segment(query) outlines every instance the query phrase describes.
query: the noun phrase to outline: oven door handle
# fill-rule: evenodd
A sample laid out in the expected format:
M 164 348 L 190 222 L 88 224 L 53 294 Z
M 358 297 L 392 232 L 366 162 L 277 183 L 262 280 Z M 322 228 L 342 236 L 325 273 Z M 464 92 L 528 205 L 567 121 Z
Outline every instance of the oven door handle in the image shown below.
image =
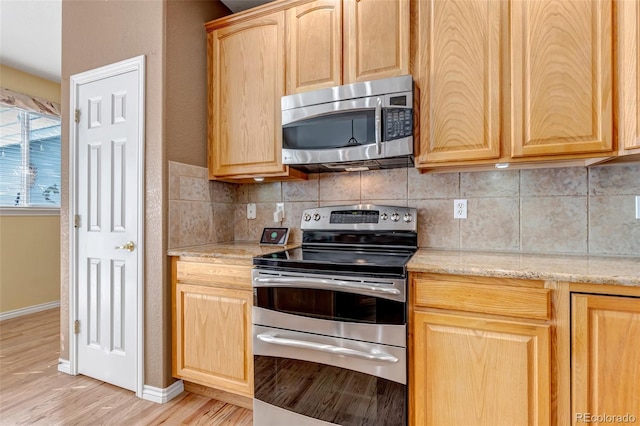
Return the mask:
M 318 278 L 278 277 L 265 278 L 259 277 L 254 277 L 254 284 L 258 284 L 258 286 L 273 285 L 278 285 L 292 287 L 296 287 L 313 288 L 327 290 L 333 290 L 342 288 L 346 288 L 355 290 L 360 289 L 387 294 L 397 295 L 401 293 L 399 289 L 380 287 L 373 285 L 359 284 L 355 284 L 351 282 L 342 280 L 334 280 Z
M 283 346 L 307 349 L 338 355 L 343 355 L 351 357 L 393 363 L 398 362 L 398 358 L 390 354 L 379 352 L 370 353 L 332 345 L 294 339 L 284 338 L 269 334 L 258 334 L 256 338 L 266 343 L 274 344 Z

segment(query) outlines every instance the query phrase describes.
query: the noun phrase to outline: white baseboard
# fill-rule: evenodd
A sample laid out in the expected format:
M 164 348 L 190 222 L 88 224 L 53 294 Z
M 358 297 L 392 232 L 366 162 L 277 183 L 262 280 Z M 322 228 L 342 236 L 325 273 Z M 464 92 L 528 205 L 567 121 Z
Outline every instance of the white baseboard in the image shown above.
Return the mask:
M 27 307 L 9 311 L 0 313 L 0 321 L 1 321 L 26 315 L 42 311 L 59 307 L 60 305 L 60 301 L 55 301 L 42 304 Z
M 168 387 L 163 389 L 150 386 L 144 384 L 143 390 L 142 399 L 150 401 L 161 404 L 163 404 L 169 401 L 180 394 L 184 391 L 184 385 L 182 380 L 178 380 Z
M 70 365 L 70 361 L 69 360 L 59 359 L 58 366 L 58 371 L 67 374 L 71 375 Z

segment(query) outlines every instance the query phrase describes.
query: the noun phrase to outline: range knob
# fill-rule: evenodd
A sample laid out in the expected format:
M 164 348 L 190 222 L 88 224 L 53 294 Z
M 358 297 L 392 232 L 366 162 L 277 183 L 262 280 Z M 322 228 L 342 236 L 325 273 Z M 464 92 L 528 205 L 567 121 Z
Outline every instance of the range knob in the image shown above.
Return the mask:
M 305 213 L 303 216 L 303 220 L 306 222 L 310 221 L 311 219 L 311 215 L 309 213 Z
M 412 222 L 413 218 L 411 214 L 407 212 L 408 213 L 405 213 L 403 217 L 403 221 L 406 223 L 408 223 Z
M 315 221 L 319 221 L 321 217 L 319 213 L 314 213 L 313 218 Z
M 391 214 L 391 219 L 393 222 L 397 222 L 399 220 L 400 216 L 397 212 L 395 212 Z
M 388 218 L 388 215 L 385 211 L 384 213 L 382 213 L 380 217 L 382 221 L 383 219 L 385 222 Z

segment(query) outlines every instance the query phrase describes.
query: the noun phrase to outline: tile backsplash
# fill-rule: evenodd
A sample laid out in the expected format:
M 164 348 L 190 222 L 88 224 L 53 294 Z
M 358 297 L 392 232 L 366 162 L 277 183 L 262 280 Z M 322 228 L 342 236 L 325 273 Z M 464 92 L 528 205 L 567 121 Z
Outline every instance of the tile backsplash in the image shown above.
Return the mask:
M 426 248 L 544 253 L 623 255 L 640 256 L 640 220 L 635 219 L 635 196 L 640 194 L 640 164 L 610 166 L 427 174 L 421 175 L 416 169 L 401 169 L 348 173 L 312 174 L 307 181 L 252 184 L 230 184 L 208 181 L 206 168 L 170 162 L 169 248 L 224 241 L 257 241 L 264 226 L 279 225 L 272 220 L 276 202 L 285 202 L 285 219 L 281 225 L 291 228 L 291 241 L 301 241 L 299 226 L 302 211 L 306 208 L 328 205 L 370 203 L 408 206 L 418 208 L 419 245 Z M 453 199 L 468 199 L 468 219 L 453 219 Z M 256 203 L 258 217 L 252 221 L 246 218 L 246 203 Z

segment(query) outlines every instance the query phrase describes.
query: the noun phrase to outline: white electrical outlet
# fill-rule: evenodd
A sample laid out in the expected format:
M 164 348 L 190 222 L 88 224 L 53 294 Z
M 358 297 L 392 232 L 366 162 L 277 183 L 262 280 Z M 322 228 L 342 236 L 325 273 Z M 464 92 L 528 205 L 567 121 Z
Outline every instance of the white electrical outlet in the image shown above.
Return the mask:
M 284 203 L 277 203 L 276 206 L 276 210 L 273 215 L 274 219 L 274 222 L 282 222 L 284 219 Z
M 640 219 L 640 195 L 636 195 L 635 198 L 636 211 L 635 216 L 636 219 Z
M 454 219 L 466 219 L 467 217 L 467 200 L 465 199 L 455 199 L 454 202 Z
M 256 219 L 256 204 L 254 203 L 251 203 L 247 204 L 247 219 Z

